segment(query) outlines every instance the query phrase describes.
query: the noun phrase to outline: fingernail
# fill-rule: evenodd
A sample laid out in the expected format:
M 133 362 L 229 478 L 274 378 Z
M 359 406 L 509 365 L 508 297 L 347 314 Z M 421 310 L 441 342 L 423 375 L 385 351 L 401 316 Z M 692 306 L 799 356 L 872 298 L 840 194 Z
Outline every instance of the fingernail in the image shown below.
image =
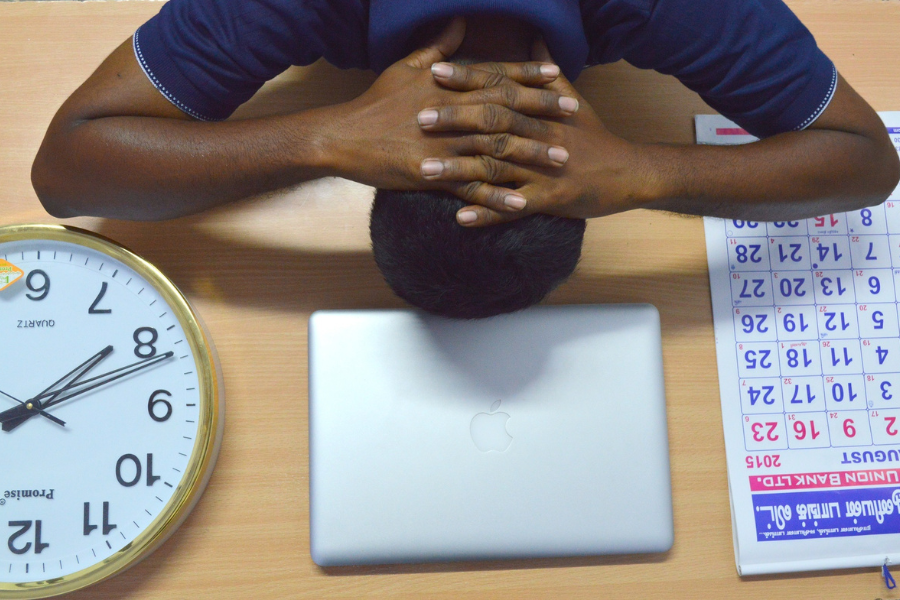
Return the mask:
M 452 76 L 454 70 L 452 65 L 445 63 L 434 63 L 431 68 L 433 75 L 437 77 L 447 78 Z
M 526 206 L 526 202 L 525 198 L 519 195 L 515 194 L 510 194 L 504 197 L 504 204 L 509 207 L 516 210 L 522 210 Z
M 570 97 L 566 97 L 564 96 L 559 99 L 559 105 L 562 110 L 566 112 L 573 113 L 577 111 L 579 106 L 577 99 Z
M 549 158 L 553 161 L 558 163 L 562 165 L 566 163 L 569 157 L 569 153 L 563 147 L 553 147 L 549 148 L 548 152 Z
M 466 210 L 467 211 L 462 211 L 457 214 L 457 218 L 460 223 L 474 223 L 477 219 L 477 215 L 474 211 Z
M 417 117 L 418 123 L 422 126 L 432 125 L 436 123 L 438 119 L 438 111 L 433 109 L 427 109 L 419 112 Z
M 422 162 L 421 169 L 423 176 L 436 176 L 441 174 L 443 170 L 443 165 L 441 161 L 436 159 L 426 159 Z
M 540 70 L 541 74 L 546 77 L 557 77 L 560 73 L 560 68 L 556 65 L 541 65 Z

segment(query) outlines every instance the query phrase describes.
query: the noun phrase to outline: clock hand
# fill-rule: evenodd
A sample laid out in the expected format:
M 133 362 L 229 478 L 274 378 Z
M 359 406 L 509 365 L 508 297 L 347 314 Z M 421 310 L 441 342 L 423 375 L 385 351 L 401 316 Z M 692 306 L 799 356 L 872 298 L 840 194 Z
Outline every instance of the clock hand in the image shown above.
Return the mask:
M 66 397 L 50 403 L 52 405 L 63 401 L 68 398 L 88 391 L 84 386 L 126 370 L 135 368 L 134 371 L 130 371 L 121 375 L 124 376 L 145 368 L 169 358 L 175 354 L 170 351 L 163 354 L 139 361 L 91 378 L 79 381 L 69 386 L 66 391 Z M 39 400 L 52 395 L 52 393 L 43 393 L 34 398 Z M 46 407 L 49 403 L 42 404 Z M 105 384 L 107 381 L 101 382 Z
M 87 365 L 96 360 L 98 362 L 110 354 L 113 350 L 113 346 L 111 344 L 105 348 L 59 379 L 44 390 L 35 396 L 32 400 L 36 399 L 46 394 L 52 390 L 58 385 L 79 371 Z M 89 367 L 85 372 L 85 373 L 91 369 Z M 90 366 L 92 368 L 97 362 Z M 70 382 L 71 385 L 74 382 Z
M 0 413 L 0 421 L 3 431 L 10 432 L 42 410 L 44 406 L 40 400 L 32 398 L 21 405 Z M 51 389 L 74 374 L 76 374 L 66 386 L 49 394 L 50 402 L 72 386 L 105 358 L 114 350 L 111 344 L 74 369 L 40 394 L 45 394 Z
M 42 410 L 38 410 L 39 414 L 56 423 L 61 426 L 65 427 L 65 422 L 58 418 Z M 24 402 L 1 390 L 0 389 L 0 394 L 1 394 L 17 402 L 21 405 L 26 404 Z
M 59 397 L 55 397 L 42 404 L 46 407 L 55 405 L 124 377 L 156 365 L 174 356 L 174 352 L 170 351 L 158 356 L 131 364 L 85 381 L 79 383 L 78 386 L 82 386 L 91 382 L 97 382 L 85 387 L 80 387 L 74 386 L 65 390 L 68 393 Z M 0 420 L 2 420 L 2 413 L 0 413 Z

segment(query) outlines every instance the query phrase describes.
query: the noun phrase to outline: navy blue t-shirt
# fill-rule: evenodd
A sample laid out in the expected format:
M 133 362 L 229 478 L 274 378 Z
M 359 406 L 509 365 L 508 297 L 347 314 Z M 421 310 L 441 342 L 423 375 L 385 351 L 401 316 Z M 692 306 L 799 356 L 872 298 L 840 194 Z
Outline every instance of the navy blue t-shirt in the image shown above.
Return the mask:
M 565 75 L 574 80 L 585 66 L 624 60 L 638 67 L 673 75 L 717 110 L 760 138 L 807 127 L 822 113 L 834 93 L 837 75 L 832 63 L 817 46 L 812 35 L 780 0 L 427 0 L 171 0 L 133 35 L 136 57 L 155 87 L 183 112 L 202 120 L 223 120 L 268 81 L 292 65 L 308 65 L 322 57 L 340 68 L 374 69 L 378 73 L 403 56 L 414 30 L 427 22 L 451 16 L 484 13 L 515 15 L 539 29 Z

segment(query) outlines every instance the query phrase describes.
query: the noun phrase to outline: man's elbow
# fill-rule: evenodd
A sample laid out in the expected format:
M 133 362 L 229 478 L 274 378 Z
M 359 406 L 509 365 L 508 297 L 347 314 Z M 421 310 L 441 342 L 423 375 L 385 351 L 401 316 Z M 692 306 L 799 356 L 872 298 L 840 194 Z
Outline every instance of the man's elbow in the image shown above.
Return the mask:
M 58 177 L 54 177 L 54 170 L 49 162 L 46 149 L 42 146 L 32 165 L 31 172 L 32 185 L 39 200 L 47 213 L 54 217 L 61 218 L 69 218 L 77 215 L 65 201 L 63 192 L 60 188 Z
M 882 199 L 880 201 L 885 201 L 896 188 L 900 182 L 900 155 L 892 145 L 888 151 L 886 151 L 885 164 L 882 170 L 882 175 L 879 179 L 879 195 Z
M 70 218 L 89 214 L 88 206 L 80 206 L 78 201 L 79 195 L 75 190 L 79 187 L 75 178 L 66 176 L 67 169 L 65 163 L 58 158 L 63 154 L 59 150 L 54 151 L 45 140 L 37 154 L 31 168 L 31 178 L 33 189 L 46 212 L 50 215 L 57 218 Z
M 886 146 L 881 145 L 877 153 L 870 157 L 866 163 L 856 170 L 852 176 L 854 189 L 843 202 L 845 205 L 841 210 L 851 211 L 879 205 L 888 199 L 900 182 L 900 156 L 891 143 Z

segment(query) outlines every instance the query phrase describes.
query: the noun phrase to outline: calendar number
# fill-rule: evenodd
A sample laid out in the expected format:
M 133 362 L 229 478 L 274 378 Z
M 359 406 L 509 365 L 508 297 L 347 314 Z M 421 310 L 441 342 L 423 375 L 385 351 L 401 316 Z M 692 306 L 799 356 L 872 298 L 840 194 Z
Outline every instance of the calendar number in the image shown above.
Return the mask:
M 778 441 L 779 436 L 776 430 L 779 424 L 778 422 L 767 422 L 763 423 L 754 423 L 751 427 L 754 441 L 761 442 L 768 440 L 773 442 Z
M 747 315 L 742 316 L 741 320 L 744 333 L 752 333 L 756 332 L 761 333 L 765 333 L 769 331 L 769 327 L 765 325 L 767 318 L 767 314 Z
M 805 440 L 808 433 L 813 441 L 818 438 L 822 433 L 816 429 L 815 421 L 811 420 L 807 422 L 797 420 L 793 423 L 794 437 L 798 440 Z
M 745 442 L 747 450 L 764 450 L 787 449 L 788 442 L 782 413 L 769 415 L 749 416 L 744 416 L 744 428 Z
M 783 322 L 785 330 L 789 332 L 795 332 L 799 326 L 799 331 L 804 332 L 809 328 L 809 324 L 805 322 L 804 315 L 800 313 L 795 321 L 795 315 L 792 313 L 785 313 L 783 316 Z
M 781 295 L 787 298 L 795 297 L 800 298 L 806 296 L 806 291 L 804 287 L 806 280 L 802 278 L 796 278 L 792 279 L 782 279 L 779 284 Z
M 744 352 L 745 365 L 747 369 L 769 369 L 773 366 L 770 360 L 771 351 L 767 350 L 748 350 Z
M 758 244 L 750 244 L 748 245 L 740 244 L 736 246 L 736 258 L 739 263 L 761 263 L 762 259 L 759 255 L 762 246 Z
M 763 454 L 765 455 L 753 455 L 745 457 L 745 462 L 748 469 L 773 468 L 781 468 L 781 464 L 780 455 L 774 454 L 776 455 Z
M 751 406 L 755 405 L 757 401 L 761 400 L 763 404 L 771 405 L 775 403 L 775 398 L 773 394 L 775 386 L 771 385 L 760 386 L 760 388 L 756 390 L 753 386 L 749 387 L 748 392 L 750 399 Z
M 737 229 L 741 229 L 745 228 L 751 229 L 755 229 L 759 227 L 759 222 L 752 221 L 736 220 L 732 220 L 733 226 Z
M 871 423 L 873 440 L 874 444 L 895 444 L 900 443 L 900 410 L 892 409 L 886 410 L 872 410 L 869 414 L 869 419 Z
M 851 446 L 868 445 L 872 443 L 868 414 L 864 411 L 843 411 L 839 412 L 828 412 L 828 427 L 832 446 Z
M 828 215 L 814 218 L 814 226 L 820 229 L 826 227 L 826 224 L 831 227 L 834 227 L 838 225 L 839 221 L 832 213 Z

